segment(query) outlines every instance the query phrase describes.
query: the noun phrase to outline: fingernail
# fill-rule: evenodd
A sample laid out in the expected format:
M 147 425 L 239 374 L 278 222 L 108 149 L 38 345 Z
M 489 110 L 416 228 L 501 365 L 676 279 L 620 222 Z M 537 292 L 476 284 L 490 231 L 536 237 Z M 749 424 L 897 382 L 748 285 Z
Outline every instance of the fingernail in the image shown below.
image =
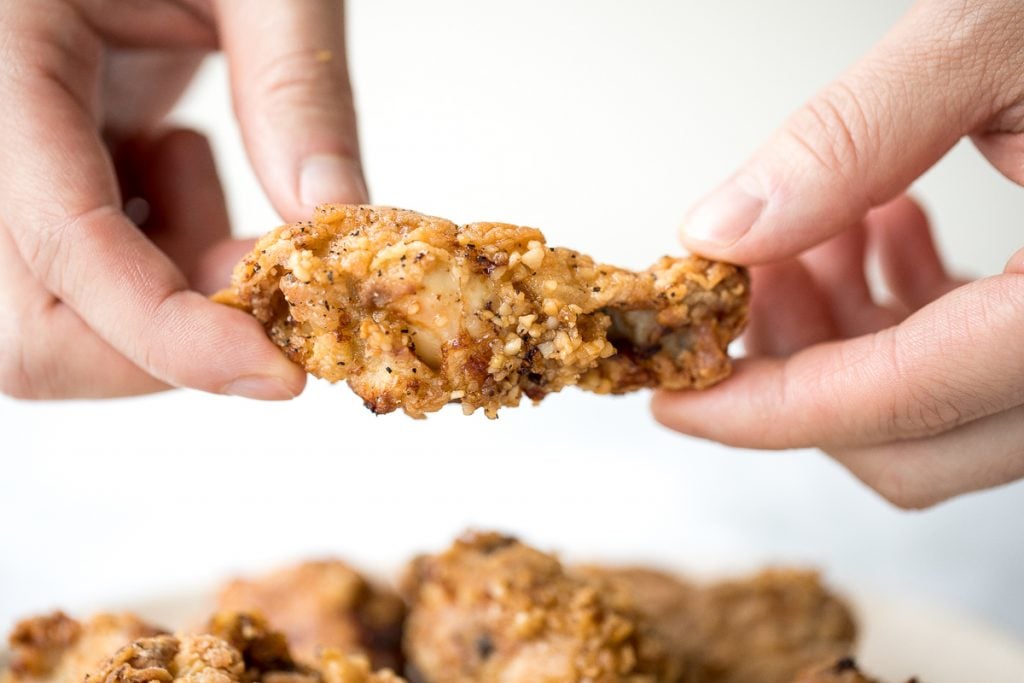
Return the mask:
M 366 189 L 356 165 L 352 161 L 336 155 L 313 155 L 305 159 L 301 166 L 299 184 L 300 201 L 305 205 L 311 207 L 328 203 L 360 203 L 366 201 Z
M 691 212 L 685 221 L 682 229 L 684 234 L 688 239 L 707 243 L 722 247 L 733 244 L 749 231 L 764 209 L 765 201 L 760 195 L 760 189 L 754 179 L 741 175 L 731 179 L 703 199 Z
M 294 398 L 295 394 L 281 378 L 273 376 L 261 376 L 255 375 L 238 378 L 229 383 L 221 390 L 223 394 L 261 400 L 288 400 Z

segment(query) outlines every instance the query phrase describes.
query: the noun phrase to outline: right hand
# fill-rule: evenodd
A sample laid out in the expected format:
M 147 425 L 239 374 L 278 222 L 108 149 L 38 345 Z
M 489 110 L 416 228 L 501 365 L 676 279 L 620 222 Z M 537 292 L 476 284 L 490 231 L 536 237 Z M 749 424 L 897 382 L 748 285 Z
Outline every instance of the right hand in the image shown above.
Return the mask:
M 160 130 L 160 123 L 190 80 L 205 53 L 221 47 L 230 66 L 234 105 L 251 161 L 274 206 L 288 222 L 307 218 L 315 204 L 329 202 L 366 203 L 345 54 L 342 1 L 334 0 L 258 3 L 241 0 L 37 0 L 8 4 L 0 17 L 0 117 L 0 166 L 6 170 L 0 200 L 0 388 L 11 396 L 30 398 L 108 397 L 144 393 L 176 386 L 263 399 L 289 399 L 302 391 L 306 373 L 286 359 L 251 316 L 211 302 L 203 295 L 224 284 L 231 265 L 252 243 L 231 240 L 224 200 L 207 140 L 193 132 Z M 149 218 L 138 228 L 123 211 L 123 201 L 135 195 L 149 202 Z
M 820 447 L 881 494 L 901 507 L 924 507 L 965 492 L 1024 478 L 1024 251 L 1010 258 L 1004 273 L 966 284 L 950 275 L 941 262 L 924 211 L 902 193 L 961 138 L 970 135 L 984 155 L 1011 180 L 1024 185 L 1024 17 L 1020 3 L 1003 0 L 922 0 L 863 60 L 801 108 L 749 161 L 692 212 L 683 229 L 686 246 L 708 256 L 754 266 L 751 324 L 745 339 L 749 357 L 738 362 L 733 378 L 704 392 L 659 392 L 653 405 L 657 419 L 675 430 L 741 447 L 771 449 Z M 894 301 L 875 302 L 866 277 L 867 255 L 876 252 Z M 983 226 L 964 226 L 984 239 Z

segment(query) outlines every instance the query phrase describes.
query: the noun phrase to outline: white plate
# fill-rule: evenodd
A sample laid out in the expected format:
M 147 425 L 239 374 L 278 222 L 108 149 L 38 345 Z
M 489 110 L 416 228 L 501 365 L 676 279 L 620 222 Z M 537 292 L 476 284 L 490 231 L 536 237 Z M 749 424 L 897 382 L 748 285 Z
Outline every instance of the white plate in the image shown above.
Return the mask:
M 943 609 L 913 604 L 907 600 L 853 592 L 852 599 L 861 629 L 861 640 L 857 654 L 858 661 L 866 671 L 891 683 L 900 683 L 916 675 L 922 683 L 1024 683 L 1024 644 L 1012 637 L 968 618 Z M 194 624 L 210 609 L 210 594 L 202 590 L 179 595 L 161 597 L 116 608 L 135 612 L 150 621 L 173 628 Z M 0 650 L 0 663 L 6 658 Z

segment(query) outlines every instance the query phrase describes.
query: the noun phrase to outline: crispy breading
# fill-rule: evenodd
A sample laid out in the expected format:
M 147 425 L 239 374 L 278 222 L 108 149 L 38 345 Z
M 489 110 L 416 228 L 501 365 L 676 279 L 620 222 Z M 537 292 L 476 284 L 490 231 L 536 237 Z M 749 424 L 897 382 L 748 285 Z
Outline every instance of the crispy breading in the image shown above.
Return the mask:
M 208 635 L 191 635 L 178 637 L 169 635 L 137 639 L 121 648 L 102 666 L 85 677 L 85 683 L 241 683 L 244 670 L 244 663 L 239 652 L 221 639 Z
M 167 635 L 138 639 L 117 651 L 104 665 L 85 677 L 85 683 L 405 683 L 402 679 L 389 670 L 372 671 L 368 659 L 360 655 L 347 655 L 334 648 L 325 648 L 319 653 L 315 666 L 296 663 L 287 653 L 287 644 L 283 654 L 277 650 L 280 641 L 254 615 L 220 615 L 221 627 L 226 627 L 247 649 L 248 657 L 228 641 L 211 634 Z M 259 651 L 268 635 L 272 635 L 274 653 L 272 658 L 263 658 Z
M 411 606 L 405 636 L 409 678 L 418 683 L 656 683 L 678 680 L 679 670 L 656 633 L 635 613 L 615 607 L 590 583 L 566 573 L 556 558 L 533 549 L 512 538 L 492 533 L 468 534 L 440 555 L 418 558 L 411 567 L 404 586 Z
M 762 571 L 752 577 L 704 585 L 695 585 L 663 572 L 644 568 L 612 568 L 584 567 L 575 571 L 601 584 L 611 599 L 634 607 L 644 613 L 664 637 L 678 659 L 686 664 L 688 680 L 697 683 L 791 683 L 798 672 L 813 664 L 846 656 L 851 652 L 856 634 L 855 623 L 847 605 L 826 589 L 815 572 L 791 569 L 777 569 Z
M 307 662 L 315 661 L 318 647 L 334 647 L 346 653 L 367 655 L 375 667 L 401 668 L 401 637 L 405 606 L 397 594 L 368 580 L 347 564 L 338 560 L 320 560 L 306 562 L 251 579 L 236 579 L 225 584 L 218 593 L 218 608 L 227 611 L 257 611 L 286 635 L 297 658 Z
M 322 205 L 311 221 L 282 226 L 260 239 L 253 252 L 235 268 L 231 286 L 214 299 L 251 312 L 288 356 L 314 375 L 334 382 L 345 380 L 373 412 L 386 413 L 400 409 L 417 418 L 455 401 L 469 414 L 480 408 L 492 418 L 502 406 L 517 406 L 524 395 L 536 402 L 572 384 L 596 393 L 623 393 L 647 387 L 675 389 L 708 387 L 725 378 L 732 368 L 725 349 L 745 325 L 750 280 L 743 268 L 698 257 L 662 258 L 646 271 L 636 272 L 599 264 L 579 252 L 548 246 L 537 229 L 494 223 L 461 225 L 409 211 L 373 206 Z
M 319 683 L 405 683 L 404 679 L 399 676 L 389 669 L 373 671 L 367 658 L 359 655 L 346 655 L 334 648 L 327 648 L 320 654 L 318 668 L 320 675 Z M 269 680 L 267 683 L 276 683 Z
M 221 611 L 211 617 L 202 632 L 217 637 L 230 645 L 241 654 L 244 665 L 243 679 L 248 682 L 262 680 L 270 674 L 293 673 L 303 673 L 306 669 L 293 658 L 286 636 L 282 633 L 272 629 L 262 614 L 253 612 Z
M 82 681 L 87 673 L 102 663 L 124 644 L 139 637 L 157 635 L 163 630 L 146 623 L 133 614 L 99 614 L 85 622 L 80 622 L 59 611 L 48 615 L 25 619 L 16 625 L 9 636 L 10 658 L 9 667 L 0 673 L 0 683 L 65 683 Z

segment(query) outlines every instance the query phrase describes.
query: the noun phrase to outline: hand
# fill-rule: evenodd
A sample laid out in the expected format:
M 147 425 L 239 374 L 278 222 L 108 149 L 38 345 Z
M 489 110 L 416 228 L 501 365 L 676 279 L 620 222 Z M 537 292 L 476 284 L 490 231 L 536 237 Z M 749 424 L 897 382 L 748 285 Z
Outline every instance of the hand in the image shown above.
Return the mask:
M 737 363 L 735 376 L 707 392 L 659 393 L 652 404 L 656 418 L 673 429 L 737 446 L 759 448 L 821 447 L 899 507 L 924 507 L 961 493 L 1024 477 L 1024 249 L 1011 259 L 1003 274 L 964 284 L 950 277 L 940 263 L 924 213 L 902 193 L 966 134 L 999 170 L 1019 185 L 1024 179 L 1024 14 L 1012 0 L 979 1 L 923 0 L 861 62 L 805 105 L 729 180 L 694 208 L 684 225 L 683 242 L 693 250 L 717 258 L 753 265 L 752 323 L 745 343 L 750 356 Z M 864 275 L 866 253 L 877 250 L 893 303 L 874 302 Z
M 262 399 L 289 399 L 303 390 L 305 374 L 281 354 L 252 317 L 209 301 L 201 294 L 225 283 L 229 267 L 249 245 L 232 241 L 223 197 L 207 140 L 193 132 L 160 130 L 159 123 L 183 90 L 205 53 L 222 47 L 229 63 L 235 108 L 251 161 L 274 206 L 286 220 L 300 220 L 321 202 L 366 202 L 344 48 L 342 1 L 254 2 L 240 0 L 35 0 L 8 4 L 0 17 L 0 118 L 0 166 L 6 170 L 0 202 L 0 390 L 12 396 L 36 398 L 101 397 L 144 393 L 177 385 Z M 137 214 L 138 228 L 122 208 L 133 196 Z

